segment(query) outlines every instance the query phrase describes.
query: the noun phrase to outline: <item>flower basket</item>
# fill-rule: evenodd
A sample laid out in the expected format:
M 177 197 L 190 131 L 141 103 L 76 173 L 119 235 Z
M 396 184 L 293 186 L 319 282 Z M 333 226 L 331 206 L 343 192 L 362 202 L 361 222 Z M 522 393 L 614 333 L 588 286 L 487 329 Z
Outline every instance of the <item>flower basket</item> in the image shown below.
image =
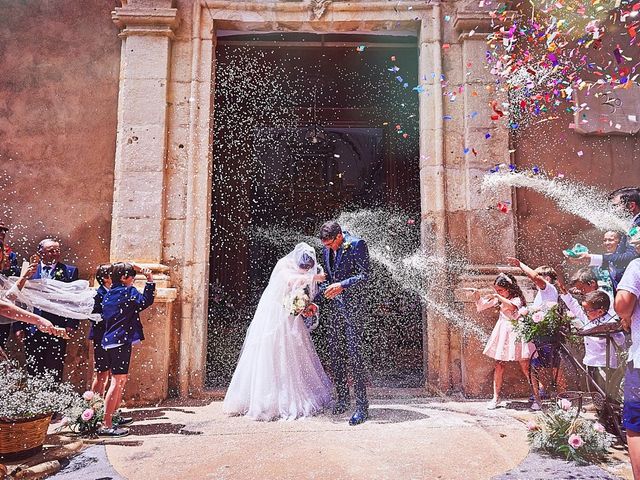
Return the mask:
M 51 414 L 47 414 L 36 417 L 9 421 L 5 420 L 0 420 L 0 460 L 18 460 L 26 458 L 40 451 L 44 443 L 49 425 L 51 420 Z

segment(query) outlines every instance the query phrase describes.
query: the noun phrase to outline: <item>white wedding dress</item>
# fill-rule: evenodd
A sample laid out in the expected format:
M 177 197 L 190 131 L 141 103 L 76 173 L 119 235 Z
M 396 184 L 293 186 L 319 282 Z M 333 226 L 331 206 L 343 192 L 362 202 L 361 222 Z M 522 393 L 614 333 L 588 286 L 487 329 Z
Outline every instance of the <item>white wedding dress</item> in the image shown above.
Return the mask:
M 299 243 L 294 251 L 278 261 L 271 275 L 269 283 L 260 300 L 253 319 L 248 329 L 239 360 L 224 401 L 223 408 L 226 413 L 234 415 L 244 415 L 255 420 L 293 419 L 315 415 L 330 405 L 332 401 L 332 383 L 324 371 L 302 317 L 290 315 L 290 301 L 297 291 L 308 286 L 311 300 L 317 290 L 313 278 L 317 271 L 317 263 L 314 249 L 306 243 Z M 307 271 L 297 266 L 309 262 L 311 257 L 313 264 Z

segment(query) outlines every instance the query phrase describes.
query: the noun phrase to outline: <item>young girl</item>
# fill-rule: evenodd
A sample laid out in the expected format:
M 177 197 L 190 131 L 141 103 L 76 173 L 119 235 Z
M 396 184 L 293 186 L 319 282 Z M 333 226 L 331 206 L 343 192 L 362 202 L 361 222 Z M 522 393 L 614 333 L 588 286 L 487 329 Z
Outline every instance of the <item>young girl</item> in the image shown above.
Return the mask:
M 517 361 L 528 383 L 529 359 L 534 350 L 534 346 L 530 343 L 523 342 L 518 339 L 512 325 L 511 320 L 518 317 L 518 309 L 526 304 L 524 296 L 514 276 L 510 274 L 502 273 L 495 279 L 493 287 L 496 293 L 481 297 L 479 292 L 475 293 L 478 311 L 495 306 L 500 306 L 499 318 L 483 351 L 484 354 L 496 360 L 494 373 L 493 388 L 493 397 L 487 406 L 488 410 L 497 408 L 502 385 L 505 363 L 509 361 Z

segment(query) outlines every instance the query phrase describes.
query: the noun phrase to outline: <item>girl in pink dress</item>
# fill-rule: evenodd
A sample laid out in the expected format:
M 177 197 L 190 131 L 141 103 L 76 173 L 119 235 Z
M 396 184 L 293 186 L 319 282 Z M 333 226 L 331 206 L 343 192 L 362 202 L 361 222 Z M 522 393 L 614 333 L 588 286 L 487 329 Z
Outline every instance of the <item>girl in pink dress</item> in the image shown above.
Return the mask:
M 498 320 L 482 353 L 496 360 L 493 383 L 493 399 L 487 404 L 487 409 L 495 409 L 498 405 L 500 393 L 503 381 L 503 375 L 506 362 L 517 361 L 525 378 L 529 381 L 529 359 L 536 348 L 532 344 L 521 341 L 514 331 L 511 321 L 519 316 L 518 309 L 527 304 L 524 296 L 514 276 L 510 274 L 500 273 L 495 280 L 493 287 L 496 293 L 481 297 L 476 291 L 476 302 L 478 311 L 500 305 L 500 311 Z

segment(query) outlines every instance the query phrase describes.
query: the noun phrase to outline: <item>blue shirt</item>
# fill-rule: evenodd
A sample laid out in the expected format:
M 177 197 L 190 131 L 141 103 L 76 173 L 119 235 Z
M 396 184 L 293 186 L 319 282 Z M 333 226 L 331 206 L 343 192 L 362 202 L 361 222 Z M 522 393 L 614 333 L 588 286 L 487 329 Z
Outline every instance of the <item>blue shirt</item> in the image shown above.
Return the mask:
M 102 338 L 102 347 L 106 349 L 129 343 L 134 343 L 144 340 L 143 328 L 139 316 L 140 312 L 154 303 L 155 283 L 146 283 L 142 294 L 133 286 L 127 286 L 120 284 L 114 284 L 111 290 L 107 291 L 102 300 L 102 316 L 104 324 L 104 334 Z

